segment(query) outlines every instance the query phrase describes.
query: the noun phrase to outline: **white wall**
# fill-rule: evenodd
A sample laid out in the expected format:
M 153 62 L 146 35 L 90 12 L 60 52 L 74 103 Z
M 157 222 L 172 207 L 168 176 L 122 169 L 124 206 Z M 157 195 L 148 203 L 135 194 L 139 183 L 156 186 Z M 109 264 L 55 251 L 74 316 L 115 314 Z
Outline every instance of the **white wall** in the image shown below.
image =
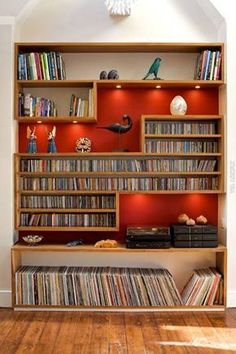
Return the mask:
M 226 200 L 227 220 L 227 236 L 228 258 L 228 306 L 236 307 L 236 276 L 235 278 L 236 262 L 235 252 L 236 246 L 236 221 L 235 217 L 236 195 L 236 141 L 235 137 L 236 125 L 236 107 L 235 103 L 236 83 L 235 79 L 236 77 L 236 68 L 235 64 L 236 60 L 235 21 L 235 15 L 236 5 L 235 1 L 231 0 L 228 1 L 228 7 L 220 0 L 211 0 L 211 2 L 215 7 L 224 17 L 227 23 L 227 66 L 226 70 L 227 78 L 227 196 Z
M 217 41 L 219 37 L 219 30 L 222 26 L 223 20 L 217 11 L 207 0 L 138 0 L 131 16 L 126 18 L 113 18 L 109 17 L 104 4 L 104 0 L 32 0 L 31 4 L 23 10 L 16 24 L 15 41 L 110 41 L 169 42 L 194 42 Z M 9 247 L 12 242 L 13 231 L 11 227 L 12 208 L 11 204 L 12 190 L 9 181 L 11 177 L 11 163 L 10 147 L 4 143 L 0 136 L 1 151 L 0 156 L 7 150 L 3 180 L 1 184 L 5 214 L 0 213 L 0 217 L 6 226 L 0 229 L 1 248 L 0 253 L 1 266 L 0 275 L 0 290 L 10 290 L 10 273 L 5 271 L 9 268 Z M 5 136 L 5 140 L 12 133 L 11 118 L 11 103 L 8 95 L 4 105 L 8 111 L 2 118 L 9 134 L 0 133 Z M 11 63 L 6 62 L 4 66 L 5 74 L 11 79 Z M 231 289 L 236 289 L 236 285 L 230 280 Z M 0 306 L 5 304 L 0 295 Z M 0 51 L 2 46 L 0 41 Z M 10 46 L 8 41 L 9 51 Z
M 18 31 L 18 35 L 17 39 L 27 41 L 124 41 L 154 42 L 163 41 L 190 41 L 214 41 L 216 38 L 216 32 L 217 24 L 211 22 L 211 21 L 202 10 L 197 1 L 181 0 L 138 0 L 130 17 L 118 18 L 110 17 L 107 12 L 104 4 L 104 0 L 42 0 L 37 2 L 33 10 L 30 9 L 21 15 Z
M 10 261 L 10 249 L 13 239 L 13 161 L 12 154 L 14 150 L 13 142 L 14 142 L 13 130 L 12 109 L 13 105 L 12 101 L 13 95 L 13 78 L 12 74 L 13 62 L 13 49 L 12 45 L 13 41 L 13 29 L 11 25 L 0 25 L 0 56 L 1 60 L 0 71 L 0 93 L 1 91 L 0 100 L 1 113 L 0 126 L 0 169 L 1 173 L 0 194 L 0 273 L 0 306 L 9 306 L 10 302 L 10 291 L 11 287 L 10 276 L 11 272 Z

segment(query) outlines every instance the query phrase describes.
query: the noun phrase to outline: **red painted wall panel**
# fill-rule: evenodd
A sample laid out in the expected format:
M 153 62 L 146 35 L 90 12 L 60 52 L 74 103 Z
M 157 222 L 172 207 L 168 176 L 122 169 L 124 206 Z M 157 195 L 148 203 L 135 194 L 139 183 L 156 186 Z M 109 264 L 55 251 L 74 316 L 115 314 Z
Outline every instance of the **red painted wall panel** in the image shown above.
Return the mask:
M 98 96 L 98 123 L 89 125 L 83 124 L 57 124 L 57 130 L 56 143 L 59 152 L 74 152 L 75 142 L 79 137 L 89 137 L 92 141 L 92 151 L 97 152 L 109 152 L 119 147 L 118 136 L 111 132 L 104 130 L 97 129 L 96 126 L 102 126 L 121 121 L 122 114 L 127 114 L 132 117 L 134 124 L 132 130 L 122 137 L 120 142 L 131 151 L 139 151 L 140 118 L 142 114 L 169 114 L 169 105 L 174 96 L 179 94 L 183 96 L 187 102 L 188 106 L 187 114 L 218 114 L 218 94 L 217 89 L 192 90 L 182 89 L 120 89 L 99 89 Z M 120 195 L 120 232 L 73 232 L 69 233 L 61 232 L 47 232 L 43 233 L 46 237 L 48 241 L 63 242 L 73 239 L 82 238 L 88 242 L 106 238 L 114 238 L 118 240 L 124 240 L 125 234 L 125 229 L 127 225 L 168 225 L 174 222 L 180 213 L 186 213 L 191 217 L 195 218 L 201 214 L 205 215 L 210 223 L 217 224 L 218 202 L 218 195 L 140 195 Z M 38 152 L 47 152 L 47 129 L 52 128 L 52 124 L 37 124 Z M 27 124 L 20 124 L 19 131 L 19 152 L 26 152 L 27 146 L 26 132 Z M 20 235 L 24 235 L 28 232 L 21 232 Z
M 97 152 L 109 152 L 119 147 L 119 138 L 117 134 L 106 130 L 97 129 L 96 126 L 105 126 L 115 122 L 121 122 L 123 114 L 127 114 L 132 117 L 134 124 L 132 129 L 126 134 L 122 136 L 120 143 L 131 151 L 139 151 L 140 127 L 140 118 L 142 114 L 170 114 L 169 106 L 173 97 L 179 94 L 184 97 L 188 105 L 187 114 L 218 114 L 218 96 L 217 89 L 192 90 L 178 89 L 99 89 L 98 94 L 98 124 L 57 124 L 57 129 L 56 144 L 59 152 L 75 152 L 75 141 L 80 137 L 87 137 L 91 139 L 92 143 L 92 151 Z M 37 124 L 37 136 L 38 152 L 47 152 L 47 130 L 52 128 L 54 124 Z M 27 143 L 26 134 L 27 124 L 21 123 L 19 129 L 19 152 L 27 152 Z

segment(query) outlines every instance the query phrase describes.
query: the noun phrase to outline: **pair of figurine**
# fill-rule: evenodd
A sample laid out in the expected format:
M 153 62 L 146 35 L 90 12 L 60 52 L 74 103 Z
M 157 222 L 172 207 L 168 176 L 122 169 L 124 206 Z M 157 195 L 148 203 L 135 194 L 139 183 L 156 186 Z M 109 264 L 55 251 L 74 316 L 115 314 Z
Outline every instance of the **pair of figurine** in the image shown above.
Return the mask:
M 37 153 L 37 144 L 36 127 L 34 127 L 32 131 L 28 125 L 27 130 L 27 135 L 28 143 L 27 152 L 30 153 Z M 56 128 L 55 125 L 51 131 L 48 131 L 48 147 L 47 152 L 50 153 L 56 153 L 57 151 L 55 140 L 56 132 Z
M 99 78 L 102 80 L 118 80 L 119 78 L 119 76 L 118 71 L 113 69 L 114 70 L 111 70 L 108 74 L 106 71 L 102 71 L 100 74 Z

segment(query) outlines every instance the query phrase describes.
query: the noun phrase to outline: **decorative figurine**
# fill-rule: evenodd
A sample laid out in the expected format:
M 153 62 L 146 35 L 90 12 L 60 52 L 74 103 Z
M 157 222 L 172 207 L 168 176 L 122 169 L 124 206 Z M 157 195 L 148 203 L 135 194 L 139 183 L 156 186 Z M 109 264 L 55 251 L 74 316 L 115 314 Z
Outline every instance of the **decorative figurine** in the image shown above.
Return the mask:
M 127 121 L 127 125 L 123 125 L 119 123 L 114 123 L 110 125 L 102 127 L 98 127 L 96 128 L 109 130 L 111 131 L 118 134 L 118 149 L 114 149 L 113 152 L 126 152 L 130 151 L 126 148 L 123 148 L 122 145 L 121 138 L 121 134 L 124 134 L 128 132 L 132 127 L 133 123 L 131 117 L 130 117 L 127 115 L 123 115 L 123 118 L 122 116 L 123 121 Z
M 187 226 L 191 226 L 195 225 L 195 220 L 190 218 L 190 219 L 187 220 L 186 223 Z
M 205 216 L 201 215 L 196 218 L 196 223 L 202 225 L 208 224 L 207 223 L 207 218 Z
M 144 78 L 142 79 L 145 80 L 151 75 L 154 75 L 154 79 L 159 80 L 161 80 L 161 78 L 157 77 L 157 74 L 160 66 L 161 60 L 161 58 L 156 58 L 152 64 L 148 72 Z
M 32 131 L 28 125 L 27 130 L 27 135 L 28 143 L 27 152 L 30 153 L 37 153 L 37 144 L 36 142 L 37 138 L 35 134 L 36 128 L 35 126 L 33 130 Z
M 105 71 L 101 71 L 100 76 L 99 75 L 100 80 L 106 80 L 107 78 L 107 72 Z
M 76 149 L 74 149 L 78 152 L 82 152 L 82 153 L 86 152 L 90 152 L 91 150 L 91 141 L 90 139 L 85 137 L 86 138 L 81 138 L 76 141 Z
M 124 120 L 122 121 L 127 121 L 127 125 L 123 125 L 119 123 L 114 123 L 108 126 L 100 127 L 96 127 L 99 129 L 106 129 L 111 131 L 115 133 L 122 134 L 127 133 L 132 127 L 133 123 L 131 117 L 130 117 L 127 115 L 123 115 L 122 119 Z
M 100 80 L 107 80 L 105 79 L 114 80 L 118 80 L 119 78 L 119 76 L 118 71 L 113 69 L 114 70 L 109 71 L 108 75 L 106 71 L 101 71 L 100 76 L 99 75 Z
M 177 219 L 178 223 L 181 224 L 185 224 L 189 219 L 188 215 L 186 214 L 180 214 Z
M 111 70 L 108 74 L 107 78 L 110 80 L 118 80 L 119 78 L 119 76 L 118 71 L 113 69 L 114 70 Z
M 55 142 L 56 130 L 56 126 L 54 126 L 52 130 L 48 132 L 48 152 L 51 153 L 56 153 L 57 151 L 56 145 Z
M 187 104 L 183 97 L 179 95 L 177 96 L 175 96 L 171 102 L 170 107 L 170 111 L 172 115 L 185 115 L 187 110 Z

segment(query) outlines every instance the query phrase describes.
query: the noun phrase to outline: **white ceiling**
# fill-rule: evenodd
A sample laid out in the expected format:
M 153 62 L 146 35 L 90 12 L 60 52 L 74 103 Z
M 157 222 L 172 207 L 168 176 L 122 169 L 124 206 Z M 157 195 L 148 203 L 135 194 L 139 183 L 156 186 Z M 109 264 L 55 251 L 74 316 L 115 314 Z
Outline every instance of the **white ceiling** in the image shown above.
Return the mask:
M 28 3 L 32 2 L 32 0 L 0 0 L 0 16 L 17 16 Z

